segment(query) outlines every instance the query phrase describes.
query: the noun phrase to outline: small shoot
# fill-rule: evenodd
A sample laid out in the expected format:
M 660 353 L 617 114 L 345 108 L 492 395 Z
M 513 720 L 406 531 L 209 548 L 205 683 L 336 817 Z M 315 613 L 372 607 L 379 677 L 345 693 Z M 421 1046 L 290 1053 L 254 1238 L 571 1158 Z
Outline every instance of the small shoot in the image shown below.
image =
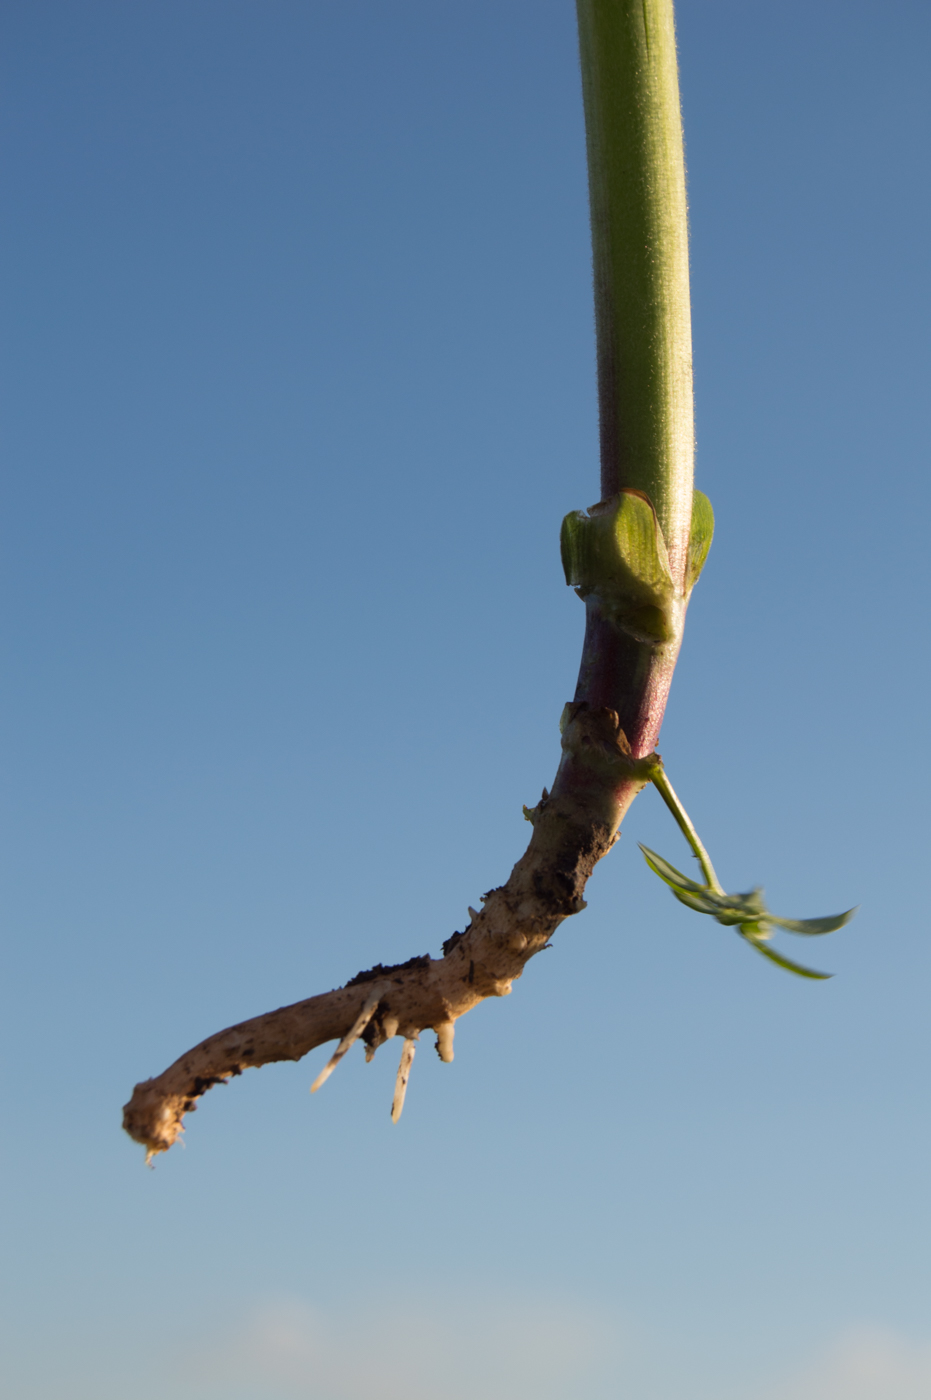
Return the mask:
M 856 912 L 856 907 L 838 915 L 804 920 L 785 919 L 774 915 L 766 908 L 761 887 L 746 893 L 727 894 L 718 880 L 708 855 L 680 801 L 661 766 L 653 776 L 652 781 L 675 818 L 700 865 L 705 880 L 703 884 L 689 878 L 656 853 L 641 844 L 641 848 L 649 868 L 669 886 L 677 899 L 691 909 L 711 916 L 722 925 L 735 927 L 740 936 L 769 961 L 798 976 L 815 980 L 827 980 L 832 974 L 815 971 L 791 960 L 767 945 L 777 928 L 802 936 L 818 936 L 838 930 L 850 921 Z
M 403 1045 L 401 1057 L 397 1073 L 394 1093 L 390 1116 L 393 1123 L 397 1124 L 403 1110 L 410 1073 L 416 1049 L 416 1041 L 412 1038 L 406 1038 Z
M 383 984 L 378 984 L 377 988 L 370 994 L 353 1026 L 340 1042 L 336 1050 L 310 1087 L 310 1094 L 316 1093 L 329 1077 L 351 1047 L 361 1036 L 375 1012 L 384 989 Z

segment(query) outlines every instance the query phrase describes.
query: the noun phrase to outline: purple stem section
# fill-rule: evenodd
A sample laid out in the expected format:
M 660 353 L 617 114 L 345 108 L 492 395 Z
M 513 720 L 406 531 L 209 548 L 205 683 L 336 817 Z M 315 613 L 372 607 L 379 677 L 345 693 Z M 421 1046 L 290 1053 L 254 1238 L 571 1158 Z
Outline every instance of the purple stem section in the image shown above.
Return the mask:
M 593 710 L 605 708 L 615 710 L 636 759 L 652 753 L 658 740 L 680 643 L 653 646 L 642 643 L 620 630 L 603 616 L 597 598 L 591 595 L 586 601 L 586 628 L 575 701 L 585 703 Z

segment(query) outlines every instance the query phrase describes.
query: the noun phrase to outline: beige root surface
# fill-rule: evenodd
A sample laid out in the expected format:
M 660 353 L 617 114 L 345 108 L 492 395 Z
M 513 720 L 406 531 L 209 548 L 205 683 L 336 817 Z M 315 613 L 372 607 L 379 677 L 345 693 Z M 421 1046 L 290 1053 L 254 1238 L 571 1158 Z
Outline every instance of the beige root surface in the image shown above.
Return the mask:
M 634 760 L 615 712 L 568 705 L 562 743 L 563 754 L 552 795 L 546 793 L 529 816 L 534 825 L 530 844 L 505 884 L 482 897 L 482 911 L 470 909 L 471 923 L 446 941 L 442 958 L 414 957 L 408 963 L 361 972 L 343 987 L 252 1018 L 213 1035 L 183 1055 L 158 1077 L 138 1083 L 124 1111 L 124 1129 L 147 1150 L 147 1160 L 171 1147 L 183 1131 L 183 1118 L 209 1088 L 250 1068 L 281 1060 L 297 1061 L 314 1048 L 336 1038 L 342 1042 L 319 1083 L 358 1036 L 365 1042 L 367 1057 L 393 1036 L 412 1042 L 423 1029 L 435 1029 L 440 1058 L 452 1061 L 454 1022 L 485 998 L 507 995 L 529 959 L 544 948 L 562 920 L 584 908 L 583 891 L 596 862 L 614 845 L 621 816 L 648 780 L 654 759 Z

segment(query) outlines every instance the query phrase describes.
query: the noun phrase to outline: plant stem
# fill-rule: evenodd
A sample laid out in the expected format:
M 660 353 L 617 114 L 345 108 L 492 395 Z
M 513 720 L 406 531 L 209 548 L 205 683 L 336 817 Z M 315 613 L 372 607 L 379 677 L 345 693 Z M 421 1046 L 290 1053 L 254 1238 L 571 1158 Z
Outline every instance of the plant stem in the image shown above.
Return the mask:
M 408 1040 L 394 1103 L 398 1114 L 415 1036 L 433 1026 L 442 1059 L 451 1060 L 454 1021 L 486 997 L 506 995 L 530 958 L 543 949 L 562 921 L 584 908 L 584 891 L 594 865 L 611 849 L 623 814 L 651 776 L 630 763 L 654 750 L 679 647 L 686 603 L 685 568 L 691 520 L 693 435 L 685 187 L 671 0 L 578 0 L 592 212 L 604 497 L 630 486 L 647 494 L 657 510 L 681 604 L 671 640 L 645 643 L 603 614 L 596 595 L 586 598 L 586 632 L 576 698 L 564 727 L 561 763 L 552 788 L 534 809 L 531 842 L 504 885 L 487 893 L 465 931 L 446 939 L 443 958 L 415 957 L 407 963 L 361 973 L 344 987 L 252 1019 L 207 1038 L 157 1078 L 138 1084 L 125 1110 L 124 1127 L 153 1156 L 178 1140 L 184 1116 L 211 1085 L 228 1080 L 249 1066 L 300 1058 L 316 1045 L 340 1039 L 325 1075 L 361 1034 L 370 1052 L 397 1034 Z M 668 782 L 657 784 L 715 888 L 714 869 Z
M 683 586 L 691 521 L 694 443 L 685 177 L 672 0 L 577 0 L 590 188 L 600 415 L 602 496 L 608 498 L 627 486 L 647 493 L 657 510 L 676 586 Z M 615 711 L 636 758 L 651 753 L 657 741 L 680 644 L 684 606 L 675 638 L 661 645 L 643 643 L 611 624 L 595 595 L 586 598 L 587 622 L 576 700 Z M 622 813 L 636 792 L 632 790 L 621 803 Z
M 587 139 L 593 254 L 601 442 L 602 497 L 607 498 L 626 486 L 642 490 L 652 499 L 665 537 L 674 576 L 679 583 L 690 530 L 694 441 L 686 189 L 672 0 L 577 0 Z
M 701 841 L 693 824 L 667 777 L 664 770 L 660 769 L 651 779 L 671 812 L 698 860 L 705 878 L 706 885 L 716 893 L 722 895 L 726 893 L 718 880 L 709 856 Z

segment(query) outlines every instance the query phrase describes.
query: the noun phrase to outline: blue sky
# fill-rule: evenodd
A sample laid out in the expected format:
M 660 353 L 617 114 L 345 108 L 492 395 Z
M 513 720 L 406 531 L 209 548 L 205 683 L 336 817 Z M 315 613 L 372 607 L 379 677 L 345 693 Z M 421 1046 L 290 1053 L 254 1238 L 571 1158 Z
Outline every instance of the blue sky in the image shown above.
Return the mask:
M 678 12 L 691 213 L 699 485 L 713 498 L 719 531 L 693 605 L 660 749 L 728 889 L 764 883 L 776 911 L 803 917 L 861 904 L 857 920 L 810 955 L 834 980 L 803 985 L 675 902 L 642 865 L 637 840 L 681 859 L 682 840 L 653 794 L 638 800 L 588 899 L 505 1001 L 481 1006 L 460 1024 L 452 1067 L 421 1049 L 399 1127 L 388 1119 L 396 1055 L 350 1056 L 319 1096 L 306 1093 L 327 1051 L 216 1088 L 154 1173 L 118 1126 L 131 1087 L 220 1026 L 341 983 L 362 967 L 438 949 L 482 891 L 503 880 L 527 839 L 521 811 L 556 771 L 559 713 L 574 686 L 583 610 L 561 578 L 559 520 L 598 496 L 594 362 L 583 138 L 572 6 L 566 1 L 159 0 L 14 3 L 0 12 L 4 77 L 2 614 L 3 800 L 3 1388 L 18 1400 L 361 1400 L 377 1386 L 385 1399 L 924 1400 L 931 1395 L 928 1178 L 931 957 L 924 890 L 928 833 L 928 266 L 931 13 L 914 0 L 681 1 Z

